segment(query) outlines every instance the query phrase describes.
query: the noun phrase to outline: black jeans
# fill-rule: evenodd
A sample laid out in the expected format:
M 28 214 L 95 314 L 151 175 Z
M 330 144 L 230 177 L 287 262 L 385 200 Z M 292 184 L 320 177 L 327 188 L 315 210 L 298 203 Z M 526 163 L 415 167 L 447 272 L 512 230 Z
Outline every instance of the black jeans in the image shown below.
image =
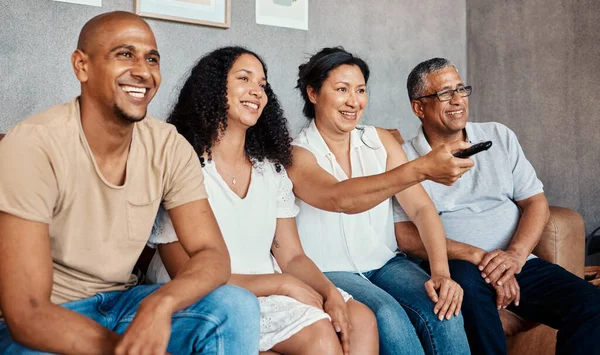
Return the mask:
M 589 283 L 560 267 L 541 259 L 532 259 L 527 261 L 521 272 L 516 277 L 520 287 L 520 306 L 509 305 L 508 309 L 526 319 L 547 325 L 558 330 L 556 354 L 598 354 L 597 341 L 600 337 L 600 290 Z M 496 305 L 496 293 L 492 286 L 485 282 L 476 266 L 466 261 L 452 259 L 449 264 L 452 277 L 465 291 L 462 309 L 466 332 L 472 354 L 506 354 L 507 348 L 505 337 Z M 428 270 L 427 262 L 422 266 Z

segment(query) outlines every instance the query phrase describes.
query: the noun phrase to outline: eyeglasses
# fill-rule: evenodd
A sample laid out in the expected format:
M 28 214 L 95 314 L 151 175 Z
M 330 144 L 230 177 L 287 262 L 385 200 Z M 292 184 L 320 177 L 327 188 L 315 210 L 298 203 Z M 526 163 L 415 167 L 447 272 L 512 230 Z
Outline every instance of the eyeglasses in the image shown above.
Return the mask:
M 422 96 L 414 99 L 417 100 L 423 98 L 436 97 L 440 102 L 444 102 L 449 101 L 453 99 L 455 93 L 462 97 L 467 97 L 471 95 L 472 90 L 472 86 L 466 86 L 460 87 L 454 90 L 445 90 L 429 95 Z

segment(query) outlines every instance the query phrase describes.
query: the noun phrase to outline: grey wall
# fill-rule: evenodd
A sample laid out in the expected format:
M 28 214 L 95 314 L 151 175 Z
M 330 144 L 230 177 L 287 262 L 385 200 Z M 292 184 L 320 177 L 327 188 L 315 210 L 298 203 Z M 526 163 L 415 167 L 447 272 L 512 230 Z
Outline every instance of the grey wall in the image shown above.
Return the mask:
M 600 129 L 600 114 L 598 108 L 600 97 L 600 4 L 597 0 L 562 1 L 556 0 L 501 1 L 491 0 L 467 0 L 468 76 L 474 90 L 470 104 L 471 118 L 476 121 L 498 121 L 506 124 L 516 132 L 527 156 L 534 165 L 543 183 L 550 203 L 575 209 L 584 216 L 587 234 L 600 224 L 600 185 L 599 180 L 600 145 L 597 140 Z
M 341 45 L 368 61 L 372 69 L 372 77 L 369 83 L 370 101 L 365 122 L 390 127 L 400 127 L 405 137 L 413 136 L 419 123 L 410 110 L 405 87 L 406 77 L 411 68 L 419 62 L 433 56 L 447 56 L 454 61 L 462 72 L 466 72 L 466 22 L 465 0 L 454 1 L 422 0 L 401 1 L 389 0 L 311 0 L 309 4 L 309 31 L 256 25 L 254 0 L 232 0 L 232 24 L 229 30 L 148 19 L 156 35 L 162 58 L 163 83 L 150 108 L 150 113 L 164 120 L 176 95 L 176 90 L 187 70 L 199 56 L 219 46 L 231 44 L 242 44 L 262 55 L 269 66 L 269 78 L 284 107 L 294 134 L 305 124 L 301 114 L 301 105 L 298 94 L 294 88 L 298 65 L 323 46 Z M 103 7 L 99 8 L 44 0 L 1 0 L 0 6 L 0 91 L 3 95 L 0 113 L 0 133 L 20 120 L 53 104 L 64 102 L 77 95 L 79 88 L 70 66 L 70 55 L 75 47 L 79 30 L 88 19 L 100 13 L 113 10 L 133 10 L 133 0 L 103 0 Z

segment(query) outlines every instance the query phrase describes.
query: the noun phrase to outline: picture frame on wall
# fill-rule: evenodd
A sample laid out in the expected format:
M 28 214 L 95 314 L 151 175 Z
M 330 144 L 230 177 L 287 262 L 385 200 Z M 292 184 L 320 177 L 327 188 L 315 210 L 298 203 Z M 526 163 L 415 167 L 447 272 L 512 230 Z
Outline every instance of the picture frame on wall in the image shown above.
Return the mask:
M 143 17 L 195 24 L 224 28 L 229 28 L 231 20 L 231 0 L 135 0 L 135 13 Z
M 308 0 L 256 0 L 256 15 L 256 22 L 257 24 L 297 29 L 304 30 L 308 30 L 308 17 L 309 13 L 308 6 Z

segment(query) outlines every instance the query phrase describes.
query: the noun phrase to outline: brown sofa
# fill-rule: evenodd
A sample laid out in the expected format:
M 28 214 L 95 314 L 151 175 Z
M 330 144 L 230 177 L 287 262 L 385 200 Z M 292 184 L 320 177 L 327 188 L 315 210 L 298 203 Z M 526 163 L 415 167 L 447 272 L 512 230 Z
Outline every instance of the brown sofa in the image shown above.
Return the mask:
M 576 212 L 566 208 L 550 206 L 551 215 L 538 246 L 534 249 L 534 253 L 541 258 L 560 265 L 577 276 L 583 277 L 584 270 L 585 232 L 583 218 Z M 555 354 L 556 331 L 546 326 L 534 324 L 524 320 L 506 310 L 501 310 L 500 314 L 506 335 L 510 355 L 523 354 Z M 0 141 L 4 135 L 4 134 L 0 134 Z

